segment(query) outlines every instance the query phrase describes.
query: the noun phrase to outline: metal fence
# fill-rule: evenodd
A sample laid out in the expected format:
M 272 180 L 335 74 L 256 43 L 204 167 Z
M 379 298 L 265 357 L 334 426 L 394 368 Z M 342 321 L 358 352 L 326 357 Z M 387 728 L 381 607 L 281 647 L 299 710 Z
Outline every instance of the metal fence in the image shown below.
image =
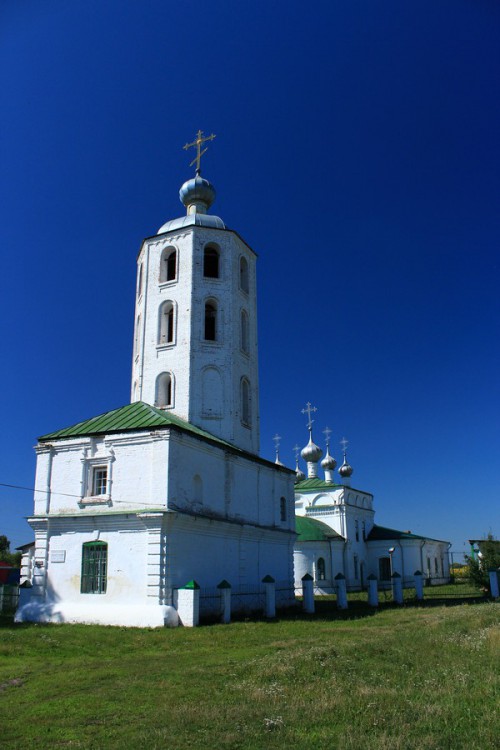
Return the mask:
M 487 591 L 480 588 L 467 576 L 456 576 L 448 581 L 438 578 L 429 577 L 424 578 L 424 600 L 429 599 L 444 599 L 453 598 L 476 599 L 481 599 L 486 597 Z
M 0 585 L 0 613 L 5 614 L 13 614 L 17 608 L 19 597 L 19 587 L 11 585 Z

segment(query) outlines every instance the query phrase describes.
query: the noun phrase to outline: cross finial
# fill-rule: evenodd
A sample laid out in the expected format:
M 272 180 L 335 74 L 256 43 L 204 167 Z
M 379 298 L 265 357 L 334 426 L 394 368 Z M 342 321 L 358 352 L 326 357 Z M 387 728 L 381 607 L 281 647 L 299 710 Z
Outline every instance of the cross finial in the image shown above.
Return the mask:
M 344 436 L 340 442 L 340 443 L 342 446 L 343 453 L 345 454 L 347 449 L 347 446 L 349 442 Z
M 282 438 L 276 433 L 274 437 L 272 438 L 275 444 L 276 463 L 280 463 L 279 457 L 279 453 L 280 443 Z
M 201 167 L 200 164 L 202 155 L 209 149 L 205 148 L 201 150 L 202 144 L 208 141 L 212 141 L 216 136 L 213 134 L 205 137 L 202 130 L 199 130 L 196 139 L 190 143 L 186 143 L 183 147 L 184 150 L 187 150 L 192 147 L 196 146 L 197 150 L 197 154 L 189 166 L 196 164 L 196 174 L 199 175 L 201 171 Z
M 296 444 L 293 449 L 295 456 L 296 461 L 298 461 L 301 448 Z
M 325 437 L 326 446 L 329 447 L 330 441 L 330 436 L 332 432 L 332 431 L 328 426 L 323 430 L 323 435 L 324 433 Z
M 311 430 L 314 420 L 311 419 L 311 413 L 316 412 L 317 408 L 316 407 L 312 407 L 310 402 L 307 402 L 306 406 L 303 410 L 302 408 L 302 413 L 305 414 L 307 413 L 308 417 L 308 421 L 307 426 L 309 430 Z

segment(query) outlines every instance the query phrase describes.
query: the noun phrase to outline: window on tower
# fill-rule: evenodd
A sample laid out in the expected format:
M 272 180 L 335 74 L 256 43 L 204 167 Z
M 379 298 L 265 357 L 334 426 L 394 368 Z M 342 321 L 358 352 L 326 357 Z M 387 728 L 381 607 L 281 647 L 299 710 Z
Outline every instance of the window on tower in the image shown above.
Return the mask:
M 250 292 L 249 291 L 249 272 L 248 261 L 244 256 L 240 256 L 240 289 L 246 293 Z
M 212 245 L 207 245 L 204 250 L 203 269 L 203 275 L 207 278 L 220 278 L 220 257 L 218 249 Z
M 137 296 L 140 297 L 142 293 L 143 279 L 143 265 L 142 262 L 139 268 L 138 280 L 137 289 Z
M 157 377 L 156 386 L 155 407 L 163 408 L 173 407 L 173 388 L 172 377 L 170 373 L 164 372 Z
M 217 329 L 217 305 L 215 301 L 211 300 L 205 303 L 204 326 L 204 339 L 207 341 L 216 341 L 218 332 Z
M 248 315 L 246 311 L 242 309 L 241 313 L 240 328 L 240 343 L 242 351 L 248 354 L 249 350 L 249 328 Z
M 177 277 L 177 252 L 175 248 L 171 247 L 167 247 L 162 251 L 160 265 L 160 275 L 159 277 L 160 283 L 165 283 L 171 281 L 175 281 Z
M 243 424 L 247 427 L 251 427 L 251 413 L 250 390 L 250 386 L 249 381 L 244 377 L 241 382 L 241 419 Z
M 174 338 L 175 312 L 174 303 L 170 300 L 163 302 L 159 310 L 158 333 L 158 338 L 157 342 L 159 346 L 174 343 Z
M 138 357 L 140 353 L 141 339 L 141 316 L 139 315 L 136 320 L 136 327 L 135 334 L 134 349 L 135 357 Z

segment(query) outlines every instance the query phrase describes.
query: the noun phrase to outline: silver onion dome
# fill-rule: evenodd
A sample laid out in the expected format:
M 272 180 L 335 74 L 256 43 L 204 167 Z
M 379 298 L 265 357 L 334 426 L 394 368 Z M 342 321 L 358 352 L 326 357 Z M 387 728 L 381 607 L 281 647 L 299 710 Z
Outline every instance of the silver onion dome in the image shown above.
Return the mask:
M 179 192 L 179 196 L 181 201 L 187 209 L 188 214 L 195 213 L 206 213 L 215 200 L 216 196 L 216 191 L 212 184 L 207 180 L 199 175 L 188 180 L 182 185 Z
M 328 470 L 332 471 L 337 467 L 337 462 L 334 457 L 331 456 L 329 452 L 329 447 L 327 447 L 327 452 L 325 458 L 321 461 L 321 465 L 324 470 Z
M 310 435 L 308 445 L 302 449 L 301 454 L 302 458 L 307 462 L 315 463 L 319 461 L 323 454 L 322 449 L 313 442 L 312 437 L 312 431 L 310 431 Z
M 298 464 L 298 459 L 296 463 L 295 478 L 295 484 L 305 480 L 306 477 L 305 474 L 300 468 Z
M 338 470 L 341 477 L 349 478 L 352 474 L 353 473 L 353 469 L 348 463 L 346 458 L 346 454 L 344 452 L 344 459 L 343 463 Z

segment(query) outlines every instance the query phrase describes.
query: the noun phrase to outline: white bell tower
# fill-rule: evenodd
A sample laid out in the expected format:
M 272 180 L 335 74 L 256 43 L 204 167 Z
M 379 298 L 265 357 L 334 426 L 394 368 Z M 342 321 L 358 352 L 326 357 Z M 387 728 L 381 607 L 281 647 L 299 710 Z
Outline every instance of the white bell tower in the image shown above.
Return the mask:
M 215 199 L 215 189 L 200 173 L 201 145 L 216 136 L 204 137 L 200 130 L 196 140 L 185 147 L 197 146 L 196 176 L 183 184 L 179 194 L 188 214 L 164 224 L 155 236 L 144 240 L 138 259 L 131 401 L 145 402 L 170 412 L 242 449 L 255 453 L 259 450 L 258 360 L 256 288 L 256 255 L 237 233 L 227 228 L 220 218 L 206 213 Z

